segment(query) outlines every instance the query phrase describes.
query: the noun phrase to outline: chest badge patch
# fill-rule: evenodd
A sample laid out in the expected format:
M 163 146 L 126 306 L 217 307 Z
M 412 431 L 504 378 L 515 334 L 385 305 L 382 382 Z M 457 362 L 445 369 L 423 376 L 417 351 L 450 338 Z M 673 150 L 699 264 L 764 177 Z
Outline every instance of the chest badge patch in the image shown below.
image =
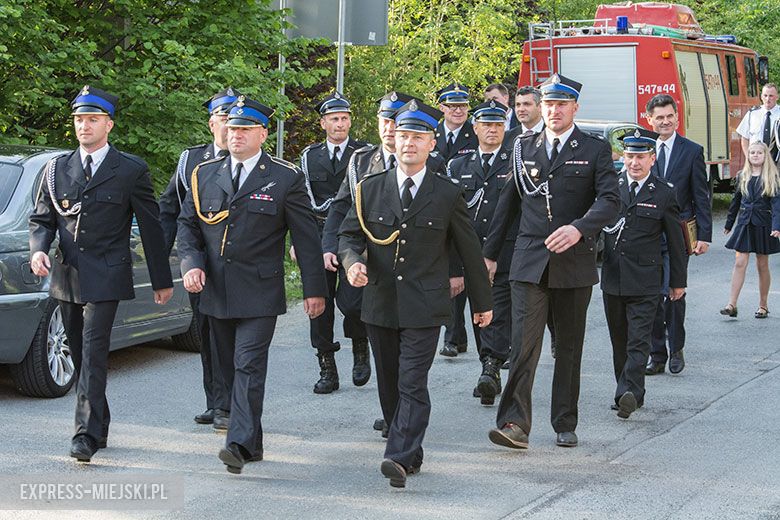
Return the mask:
M 64 209 L 68 209 L 70 205 L 70 203 L 68 199 L 63 199 L 61 203 L 61 205 Z

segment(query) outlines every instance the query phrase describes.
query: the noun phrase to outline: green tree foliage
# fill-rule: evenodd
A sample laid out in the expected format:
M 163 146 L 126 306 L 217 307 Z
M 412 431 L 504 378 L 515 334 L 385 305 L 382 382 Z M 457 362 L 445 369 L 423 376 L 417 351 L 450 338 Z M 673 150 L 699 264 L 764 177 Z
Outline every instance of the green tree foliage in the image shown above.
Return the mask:
M 23 142 L 72 148 L 75 144 L 69 113 L 69 102 L 84 84 L 96 85 L 120 96 L 112 142 L 122 149 L 137 154 L 148 161 L 158 186 L 168 180 L 182 148 L 210 139 L 202 102 L 229 84 L 285 114 L 294 110 L 294 102 L 278 92 L 283 81 L 291 88 L 310 88 L 327 72 L 308 59 L 313 45 L 305 40 L 288 41 L 283 35 L 281 13 L 269 9 L 269 0 L 174 0 L 162 2 L 151 0 L 115 0 L 110 2 L 93 0 L 4 0 L 0 6 L 0 56 L 4 60 L 0 73 L 0 142 Z M 277 69 L 279 51 L 289 57 L 283 76 Z

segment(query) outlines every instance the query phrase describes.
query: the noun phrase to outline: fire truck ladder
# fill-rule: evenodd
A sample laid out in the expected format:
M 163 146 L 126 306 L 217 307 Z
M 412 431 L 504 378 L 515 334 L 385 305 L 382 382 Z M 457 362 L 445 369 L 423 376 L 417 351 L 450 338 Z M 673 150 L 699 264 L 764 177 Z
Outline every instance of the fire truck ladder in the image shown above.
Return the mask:
M 555 72 L 553 68 L 553 39 L 554 31 L 552 23 L 529 23 L 529 44 L 528 48 L 530 71 L 530 84 L 535 86 L 538 85 L 547 79 Z M 538 58 L 533 55 L 536 54 L 543 54 Z M 546 61 L 542 58 L 546 52 Z M 540 67 L 539 58 L 543 60 Z

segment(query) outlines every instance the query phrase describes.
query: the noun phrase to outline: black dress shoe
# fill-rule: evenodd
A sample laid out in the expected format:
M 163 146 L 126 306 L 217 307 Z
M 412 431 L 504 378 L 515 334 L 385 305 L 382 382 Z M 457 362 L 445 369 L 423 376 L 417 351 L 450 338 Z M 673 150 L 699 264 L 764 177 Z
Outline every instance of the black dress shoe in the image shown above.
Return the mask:
M 383 418 L 379 418 L 374 421 L 373 425 L 373 429 L 377 431 L 382 431 L 385 427 L 385 421 Z
M 390 479 L 390 487 L 404 488 L 406 483 L 407 471 L 402 465 L 390 459 L 384 459 L 381 464 L 380 469 L 384 477 Z
M 679 350 L 670 354 L 669 365 L 669 369 L 670 373 L 674 374 L 678 374 L 684 369 L 685 365 L 683 351 Z
M 572 431 L 573 432 L 561 432 L 557 434 L 556 445 L 562 447 L 576 447 L 578 444 L 578 439 L 576 433 Z
M 369 354 L 368 339 L 353 339 L 353 368 L 352 372 L 353 382 L 354 386 L 363 386 L 369 381 L 371 374 L 371 367 L 369 359 Z
M 73 438 L 69 454 L 79 462 L 90 462 L 91 458 L 98 449 L 95 441 L 87 435 L 78 435 Z
M 620 398 L 618 402 L 618 411 L 617 416 L 620 418 L 625 419 L 629 418 L 632 413 L 638 408 L 638 406 L 636 398 L 632 392 L 625 392 Z
M 651 360 L 647 365 L 645 371 L 645 375 L 650 376 L 659 374 L 664 373 L 665 369 L 665 363 L 656 362 Z
M 528 436 L 520 427 L 512 423 L 507 423 L 501 429 L 497 428 L 489 430 L 489 440 L 495 444 L 506 447 L 516 449 L 528 449 Z
M 228 430 L 230 422 L 230 412 L 218 409 L 215 409 L 212 427 L 219 433 L 224 433 Z
M 220 451 L 218 457 L 226 466 L 227 471 L 234 474 L 240 474 L 245 463 L 245 459 L 240 446 L 235 443 L 231 443 Z
M 258 451 L 253 455 L 248 456 L 250 457 L 245 458 L 245 462 L 255 462 L 262 461 L 263 459 L 263 450 L 261 449 Z
M 457 357 L 459 350 L 457 346 L 449 343 L 445 343 L 440 350 L 439 354 L 446 357 Z
M 212 424 L 214 419 L 214 409 L 207 409 L 204 413 L 199 414 L 194 417 L 194 421 L 199 424 Z
M 382 438 L 387 439 L 389 435 L 389 426 L 385 424 L 383 428 L 382 427 L 382 432 L 381 434 Z

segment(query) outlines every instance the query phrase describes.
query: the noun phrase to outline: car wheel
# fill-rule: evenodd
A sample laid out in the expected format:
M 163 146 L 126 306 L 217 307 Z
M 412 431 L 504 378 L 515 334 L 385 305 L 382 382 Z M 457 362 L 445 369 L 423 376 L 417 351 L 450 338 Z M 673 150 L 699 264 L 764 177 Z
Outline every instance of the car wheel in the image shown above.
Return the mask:
M 75 377 L 75 366 L 71 353 L 68 339 L 65 333 L 64 322 L 60 306 L 54 301 L 50 299 L 31 344 L 30 348 L 21 363 L 10 366 L 11 374 L 16 387 L 23 394 L 34 397 L 60 397 L 66 394 L 73 384 Z
M 196 352 L 200 352 L 200 336 L 198 330 L 198 325 L 195 313 L 193 314 L 190 325 L 187 331 L 181 334 L 172 336 L 172 340 L 175 347 L 183 351 Z

